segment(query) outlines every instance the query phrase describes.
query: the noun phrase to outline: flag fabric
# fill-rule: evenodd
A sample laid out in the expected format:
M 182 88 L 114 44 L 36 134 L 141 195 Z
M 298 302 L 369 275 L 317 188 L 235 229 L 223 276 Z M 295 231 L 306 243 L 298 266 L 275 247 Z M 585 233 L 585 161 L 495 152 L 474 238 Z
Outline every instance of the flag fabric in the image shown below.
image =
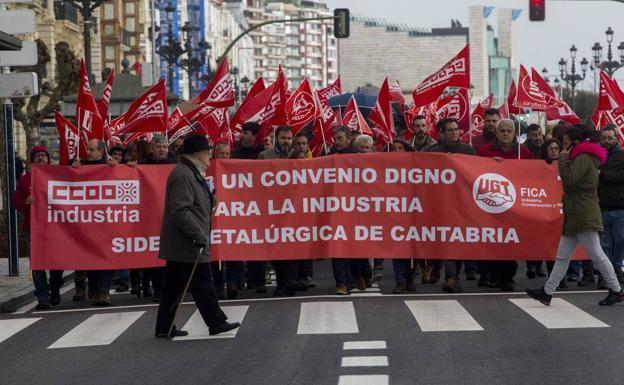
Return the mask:
M 330 120 L 333 114 L 333 112 L 329 104 L 329 99 L 335 96 L 342 94 L 341 81 L 339 76 L 332 84 L 327 87 L 316 90 L 320 104 L 320 110 L 322 114 L 324 121 L 326 122 Z
M 506 109 L 509 114 L 518 115 L 520 114 L 524 111 L 516 105 L 515 104 L 516 99 L 517 95 L 517 88 L 514 80 L 512 79 L 509 91 L 506 100 Z
M 186 136 L 194 132 L 194 127 L 184 116 L 179 108 L 176 108 L 173 112 L 169 117 L 168 128 L 166 135 L 168 139 L 168 144 L 172 144 L 174 142 L 179 138 Z
M 546 116 L 547 120 L 562 120 L 568 123 L 573 124 L 580 124 L 581 120 L 576 114 L 569 106 L 566 102 L 559 98 L 556 105 L 550 109 L 546 110 Z
M 242 125 L 245 121 L 240 115 L 244 115 L 244 111 L 248 111 L 247 104 L 251 102 L 257 96 L 266 89 L 265 83 L 262 78 L 258 78 L 254 83 L 241 103 L 230 119 L 230 127 L 233 132 L 241 132 Z
M 549 106 L 549 109 L 560 107 L 564 107 L 562 103 L 555 91 L 552 88 L 533 67 L 531 77 L 533 81 L 537 86 L 544 99 Z
M 293 128 L 293 133 L 296 134 L 303 128 L 315 119 L 319 114 L 319 110 L 313 95 L 311 87 L 308 79 L 306 76 L 301 84 L 289 98 L 287 99 L 285 107 L 289 125 Z
M 418 106 L 422 106 L 436 101 L 447 87 L 453 87 L 470 88 L 470 52 L 469 45 L 466 45 L 459 53 L 442 67 L 442 68 L 426 78 L 413 92 L 414 105 Z
M 166 89 L 164 79 L 161 79 L 158 83 L 137 99 L 131 104 L 127 112 L 112 121 L 111 124 L 115 125 L 119 134 L 138 133 L 166 133 L 168 128 L 168 117 Z
M 272 126 L 284 124 L 286 123 L 286 115 L 285 106 L 286 102 L 285 97 L 287 88 L 287 80 L 280 66 L 278 66 L 278 76 L 275 82 L 275 87 L 273 87 L 272 93 L 268 101 L 255 120 L 260 124 L 260 129 L 256 137 L 255 145 L 261 144 L 268 136 L 271 131 Z
M 493 93 L 490 93 L 487 98 L 482 101 L 481 104 L 484 109 L 488 109 L 492 107 L 493 103 L 493 99 L 494 95 Z
M 405 101 L 402 90 L 398 81 L 398 80 L 391 85 L 389 89 L 391 101 L 393 103 L 398 103 L 401 107 L 402 111 L 404 111 Z
M 520 64 L 519 79 L 516 100 L 514 104 L 518 107 L 527 107 L 536 110 L 548 110 L 549 105 L 540 91 L 536 82 L 532 80 L 530 75 L 524 66 Z
M 393 113 L 391 103 L 391 99 L 388 81 L 388 78 L 386 77 L 380 89 L 375 106 L 368 115 L 368 120 L 374 124 L 373 132 L 383 140 L 383 143 L 390 143 L 395 134 Z
M 55 119 L 56 127 L 59 137 L 59 165 L 69 165 L 72 160 L 79 157 L 80 141 L 79 129 L 72 123 L 58 112 L 55 110 Z
M 86 158 L 86 146 L 88 141 L 92 139 L 104 140 L 104 122 L 101 116 L 90 86 L 85 64 L 81 59 L 80 70 L 80 78 L 76 104 L 77 127 L 81 136 L 80 144 L 81 148 L 80 152 L 82 158 Z
M 213 109 L 203 116 L 198 122 L 198 127 L 196 131 L 197 134 L 208 136 L 212 143 L 226 142 L 232 144 L 233 137 L 229 127 L 227 111 L 225 108 L 219 108 L 217 109 Z
M 340 107 L 333 112 L 331 117 L 325 122 L 322 117 L 315 119 L 312 132 L 312 139 L 309 145 L 310 150 L 314 157 L 321 155 L 323 149 L 329 149 L 333 144 L 333 130 L 343 124 L 342 120 Z
M 114 70 L 111 70 L 109 75 L 107 79 L 106 85 L 103 91 L 100 99 L 97 103 L 98 110 L 103 120 L 108 121 L 108 112 L 112 91 L 114 80 L 115 75 Z
M 472 138 L 479 136 L 483 133 L 484 122 L 483 117 L 485 110 L 480 102 L 471 113 L 471 128 L 460 137 L 460 141 L 464 143 L 471 143 Z
M 599 99 L 597 109 L 601 111 L 609 111 L 624 107 L 624 92 L 620 88 L 617 82 L 610 77 L 607 73 L 601 70 L 600 73 Z
M 360 134 L 364 134 L 373 137 L 373 132 L 367 123 L 365 119 L 361 113 L 359 109 L 356 101 L 353 95 L 352 95 L 345 109 L 343 119 L 343 125 L 347 127 L 352 131 L 358 132 Z
M 232 76 L 230 73 L 227 57 L 224 57 L 207 86 L 192 100 L 192 104 L 201 104 L 216 108 L 224 108 L 233 106 L 235 103 L 235 93 Z
M 452 118 L 458 120 L 459 124 L 459 129 L 464 133 L 468 132 L 470 124 L 470 105 L 468 91 L 466 88 L 462 88 L 457 92 L 444 98 L 437 100 L 435 111 L 435 118 L 436 122 L 446 118 Z M 481 108 L 483 108 L 483 104 L 481 104 Z

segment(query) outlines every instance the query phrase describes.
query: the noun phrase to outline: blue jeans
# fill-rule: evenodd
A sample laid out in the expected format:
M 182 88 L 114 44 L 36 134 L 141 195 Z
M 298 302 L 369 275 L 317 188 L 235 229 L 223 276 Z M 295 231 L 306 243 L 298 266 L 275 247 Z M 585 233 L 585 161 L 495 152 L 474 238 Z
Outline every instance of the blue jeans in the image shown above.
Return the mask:
M 622 270 L 624 255 L 624 210 L 609 210 L 602 212 L 602 216 L 604 231 L 601 235 L 601 245 L 606 254 L 616 270 Z
M 413 280 L 414 276 L 415 269 L 411 267 L 412 262 L 408 259 L 393 259 L 392 262 L 396 285 L 408 283 L 406 282 Z

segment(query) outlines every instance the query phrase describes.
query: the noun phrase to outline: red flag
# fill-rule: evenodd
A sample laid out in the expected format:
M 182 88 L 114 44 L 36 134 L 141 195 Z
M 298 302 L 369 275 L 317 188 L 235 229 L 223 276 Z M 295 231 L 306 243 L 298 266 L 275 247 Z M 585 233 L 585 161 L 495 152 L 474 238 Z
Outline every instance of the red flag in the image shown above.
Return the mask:
M 624 106 L 624 92 L 620 88 L 617 82 L 610 77 L 607 73 L 601 70 L 600 73 L 600 87 L 598 105 L 597 109 L 601 111 L 610 111 Z
M 285 95 L 287 87 L 287 81 L 280 65 L 278 68 L 278 76 L 276 80 L 275 85 L 272 90 L 272 94 L 262 110 L 250 120 L 258 122 L 261 126 L 256 138 L 255 145 L 262 143 L 268 136 L 272 126 L 286 123 L 285 100 Z
M 185 119 L 179 108 L 176 108 L 173 112 L 169 117 L 167 136 L 168 140 L 168 144 L 172 144 L 176 140 L 181 137 L 183 137 L 190 134 L 194 131 L 194 127 Z
M 85 65 L 83 60 L 81 60 L 81 69 L 79 86 L 76 105 L 77 126 L 82 137 L 81 144 L 84 148 L 86 157 L 86 145 L 89 140 L 94 139 L 98 139 L 102 140 L 104 137 L 104 123 L 91 90 Z
M 492 107 L 493 101 L 493 93 L 490 93 L 488 97 L 481 102 L 481 104 L 484 109 L 488 109 Z
M 232 132 L 240 132 L 242 124 L 246 121 L 241 117 L 248 109 L 247 105 L 257 96 L 266 89 L 263 79 L 259 77 L 248 92 L 247 94 L 230 120 L 230 124 Z
M 294 93 L 287 100 L 285 108 L 286 110 L 289 125 L 293 128 L 293 132 L 296 134 L 304 127 L 315 119 L 319 114 L 319 110 L 313 96 L 312 90 L 308 78 L 306 77 Z
M 332 84 L 327 87 L 320 89 L 316 91 L 318 95 L 318 99 L 320 103 L 320 109 L 323 116 L 324 121 L 326 122 L 332 117 L 333 113 L 332 109 L 329 105 L 329 99 L 335 96 L 342 94 L 341 81 L 339 76 Z
M 78 128 L 58 112 L 55 111 L 55 117 L 56 127 L 59 137 L 59 165 L 69 165 L 72 160 L 79 157 L 80 139 Z
M 536 82 L 532 80 L 528 72 L 524 66 L 520 65 L 519 83 L 515 105 L 519 107 L 526 107 L 538 110 L 546 110 L 549 108 L 549 104 L 545 99 Z
M 100 99 L 97 103 L 98 110 L 102 118 L 106 121 L 108 121 L 108 112 L 113 85 L 115 75 L 113 70 L 111 70 L 107 80 L 107 82 Z
M 459 91 L 445 98 L 438 100 L 435 111 L 436 122 L 446 118 L 453 118 L 459 121 L 459 129 L 464 133 L 468 132 L 470 121 L 470 109 L 468 89 L 462 87 Z
M 461 141 L 465 143 L 471 143 L 471 139 L 478 136 L 482 134 L 484 125 L 483 114 L 484 116 L 485 110 L 480 102 L 473 111 L 471 115 L 471 127 L 469 131 L 463 134 L 460 138 Z
M 414 105 L 422 106 L 436 101 L 447 87 L 453 87 L 470 88 L 470 54 L 469 45 L 466 45 L 459 53 L 442 67 L 442 68 L 426 78 L 413 92 Z
M 561 99 L 557 99 L 557 106 L 551 108 L 546 110 L 546 114 L 547 120 L 562 120 L 568 123 L 573 124 L 580 124 L 581 120 L 569 106 L 566 102 Z
M 538 88 L 544 99 L 551 108 L 564 107 L 562 103 L 563 101 L 559 99 L 556 93 L 550 86 L 534 68 L 532 68 L 532 75 L 531 75 L 533 82 L 535 82 Z
M 312 132 L 312 139 L 309 146 L 310 150 L 315 157 L 320 155 L 323 149 L 324 148 L 329 149 L 333 144 L 333 130 L 342 125 L 342 119 L 340 109 L 340 107 L 333 112 L 331 118 L 324 122 L 322 117 L 317 118 L 315 120 Z
M 400 106 L 404 107 L 405 103 L 405 98 L 404 98 L 402 90 L 398 81 L 398 80 L 390 86 L 390 93 L 391 101 L 394 103 L 399 103 Z
M 131 104 L 127 112 L 112 121 L 111 124 L 115 126 L 119 134 L 136 133 L 148 133 L 159 132 L 163 133 L 167 132 L 168 126 L 168 117 L 166 89 L 164 79 L 161 79 L 158 83 L 137 99 Z
M 227 57 L 224 57 L 207 86 L 192 101 L 193 104 L 202 104 L 217 108 L 223 108 L 233 106 L 235 102 L 235 94 L 232 77 L 230 73 Z
M 212 109 L 198 120 L 198 127 L 196 131 L 199 134 L 208 136 L 213 143 L 222 142 L 227 142 L 231 144 L 232 137 L 228 120 L 227 109 L 223 108 L 218 109 Z
M 379 129 L 377 133 L 385 143 L 390 143 L 396 132 L 394 128 L 394 121 L 389 86 L 387 77 L 386 77 L 380 89 L 378 97 L 375 106 L 371 111 L 368 116 L 369 121 L 371 122 Z
M 359 110 L 357 103 L 353 95 L 352 95 L 347 106 L 346 106 L 344 114 L 343 121 L 344 126 L 348 127 L 351 131 L 355 131 L 360 134 L 364 134 L 368 135 L 373 136 L 373 133 L 366 121 Z
M 515 101 L 517 96 L 517 90 L 516 85 L 514 80 L 512 80 L 511 83 L 510 87 L 506 100 L 506 108 L 509 114 L 519 115 L 523 112 L 522 109 L 515 105 Z

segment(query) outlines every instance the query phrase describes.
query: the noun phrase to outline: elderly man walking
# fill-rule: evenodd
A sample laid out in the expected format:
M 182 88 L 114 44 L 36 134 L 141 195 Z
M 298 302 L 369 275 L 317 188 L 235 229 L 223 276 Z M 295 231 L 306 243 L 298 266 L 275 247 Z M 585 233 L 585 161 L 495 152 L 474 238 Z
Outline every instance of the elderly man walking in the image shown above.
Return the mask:
M 177 330 L 173 324 L 178 303 L 183 300 L 182 292 L 186 284 L 190 282 L 190 291 L 201 315 L 208 327 L 210 335 L 215 335 L 237 328 L 241 324 L 226 322 L 227 317 L 219 306 L 212 279 L 209 261 L 210 246 L 209 241 L 212 208 L 214 203 L 214 195 L 205 178 L 205 170 L 210 165 L 211 147 L 205 136 L 193 135 L 184 140 L 182 158 L 168 177 L 166 188 L 166 199 L 161 229 L 159 258 L 167 261 L 164 274 L 163 287 L 158 311 L 155 335 L 159 338 L 182 336 L 188 335 L 187 331 Z

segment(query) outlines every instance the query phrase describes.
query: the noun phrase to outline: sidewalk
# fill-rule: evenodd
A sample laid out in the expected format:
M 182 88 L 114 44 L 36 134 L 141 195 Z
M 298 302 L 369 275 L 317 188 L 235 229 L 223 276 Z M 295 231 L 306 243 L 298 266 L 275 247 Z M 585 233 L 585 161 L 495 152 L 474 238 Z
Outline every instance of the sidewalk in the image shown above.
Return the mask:
M 16 310 L 21 306 L 29 302 L 35 301 L 34 292 L 34 287 L 31 276 L 30 269 L 30 262 L 29 258 L 19 258 L 19 276 L 13 277 L 9 276 L 8 259 L 2 258 L 0 261 L 0 313 L 5 312 L 12 312 Z M 68 276 L 73 274 L 73 271 L 64 271 L 65 284 L 68 282 Z

